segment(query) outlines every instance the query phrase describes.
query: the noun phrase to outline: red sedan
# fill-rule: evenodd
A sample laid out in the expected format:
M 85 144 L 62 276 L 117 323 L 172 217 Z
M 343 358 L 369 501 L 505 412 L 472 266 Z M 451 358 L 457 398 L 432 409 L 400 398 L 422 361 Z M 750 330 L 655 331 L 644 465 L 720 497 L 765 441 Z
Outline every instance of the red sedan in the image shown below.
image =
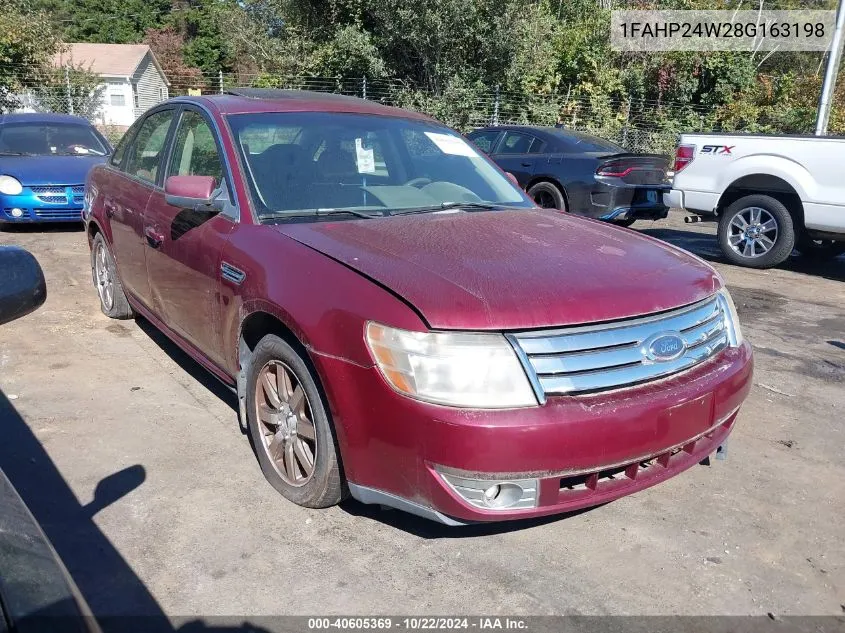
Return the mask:
M 701 461 L 726 440 L 751 383 L 752 356 L 721 278 L 708 264 L 675 247 L 613 226 L 538 209 L 485 155 L 452 130 L 423 115 L 348 97 L 288 91 L 243 91 L 238 94 L 174 99 L 149 110 L 127 133 L 108 163 L 92 170 L 87 181 L 85 215 L 92 252 L 93 277 L 105 315 L 115 318 L 145 317 L 236 393 L 265 477 L 284 497 L 308 507 L 326 507 L 350 495 L 365 503 L 380 503 L 450 524 L 547 515 L 601 503 L 657 483 Z

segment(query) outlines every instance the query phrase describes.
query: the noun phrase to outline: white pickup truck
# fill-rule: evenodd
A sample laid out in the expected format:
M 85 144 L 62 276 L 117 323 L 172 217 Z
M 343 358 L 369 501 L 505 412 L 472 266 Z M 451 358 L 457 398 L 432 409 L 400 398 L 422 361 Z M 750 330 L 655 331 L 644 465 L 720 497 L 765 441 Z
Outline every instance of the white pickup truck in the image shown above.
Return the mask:
M 758 268 L 773 267 L 787 259 L 794 249 L 812 257 L 834 257 L 845 252 L 845 138 L 805 136 L 773 136 L 738 134 L 683 134 L 676 152 L 672 189 L 664 195 L 664 204 L 670 207 L 682 208 L 704 218 L 718 220 L 718 242 L 726 258 L 735 264 Z

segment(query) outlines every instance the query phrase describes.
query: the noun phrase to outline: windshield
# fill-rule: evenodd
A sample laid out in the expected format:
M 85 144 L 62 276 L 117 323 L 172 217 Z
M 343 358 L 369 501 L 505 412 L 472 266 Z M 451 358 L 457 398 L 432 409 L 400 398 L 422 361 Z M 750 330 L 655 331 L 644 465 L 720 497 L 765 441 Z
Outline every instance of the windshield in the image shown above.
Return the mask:
M 605 139 L 601 139 L 591 135 L 571 130 L 567 130 L 564 134 L 559 135 L 564 142 L 569 152 L 600 152 L 623 153 L 627 150 Z
M 92 128 L 85 125 L 66 123 L 9 123 L 0 125 L 0 154 L 36 156 L 65 155 L 97 155 L 102 156 L 108 153 L 107 148 Z
M 373 115 L 310 112 L 306 113 L 262 113 L 230 115 L 228 119 L 245 166 L 252 197 L 261 218 L 331 211 L 336 214 L 381 215 L 388 213 L 437 211 L 466 204 L 468 209 L 531 208 L 532 202 L 496 168 L 455 132 L 436 123 Z

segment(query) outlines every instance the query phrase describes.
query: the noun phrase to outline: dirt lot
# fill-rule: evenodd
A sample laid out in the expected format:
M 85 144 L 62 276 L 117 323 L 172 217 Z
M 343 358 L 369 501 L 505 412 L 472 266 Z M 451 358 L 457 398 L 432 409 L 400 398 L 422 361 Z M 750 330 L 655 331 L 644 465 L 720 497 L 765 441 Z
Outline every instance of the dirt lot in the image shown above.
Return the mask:
M 843 614 L 845 591 L 845 257 L 815 269 L 796 257 L 778 270 L 754 271 L 721 264 L 710 225 L 684 225 L 678 213 L 671 220 L 643 227 L 646 232 L 681 245 L 714 262 L 729 283 L 756 354 L 755 385 L 730 442 L 728 460 L 697 467 L 660 486 L 578 515 L 492 527 L 446 528 L 410 516 L 351 503 L 324 511 L 307 510 L 288 503 L 266 484 L 237 422 L 233 399 L 202 370 L 144 322 L 114 322 L 101 315 L 90 279 L 87 244 L 81 230 L 53 228 L 0 233 L 0 242 L 21 244 L 37 254 L 48 279 L 48 301 L 38 312 L 0 330 L 0 464 L 31 507 L 96 613 L 169 615 L 353 613 L 546 614 Z

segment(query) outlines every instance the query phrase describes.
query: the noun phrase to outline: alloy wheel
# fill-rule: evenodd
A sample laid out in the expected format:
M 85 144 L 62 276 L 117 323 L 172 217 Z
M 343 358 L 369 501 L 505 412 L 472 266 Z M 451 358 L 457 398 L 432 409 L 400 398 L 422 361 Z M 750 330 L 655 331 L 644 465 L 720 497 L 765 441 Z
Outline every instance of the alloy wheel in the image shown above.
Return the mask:
M 730 222 L 728 229 L 728 242 L 732 250 L 743 257 L 748 258 L 757 258 L 766 254 L 774 247 L 778 237 L 778 224 L 774 217 L 767 210 L 760 207 L 748 207 L 738 212 Z
M 304 486 L 314 475 L 317 446 L 316 433 L 309 400 L 303 386 L 289 367 L 281 361 L 272 360 L 265 364 L 259 372 L 255 390 L 255 401 L 261 439 L 261 446 L 281 478 L 288 484 L 294 486 Z
M 108 311 L 113 308 L 114 298 L 114 281 L 112 277 L 108 263 L 108 254 L 104 244 L 101 242 L 97 244 L 94 261 L 95 265 L 95 277 L 98 294 L 105 310 Z
M 554 209 L 557 208 L 554 197 L 551 193 L 547 191 L 541 190 L 534 195 L 534 200 L 540 208 Z

